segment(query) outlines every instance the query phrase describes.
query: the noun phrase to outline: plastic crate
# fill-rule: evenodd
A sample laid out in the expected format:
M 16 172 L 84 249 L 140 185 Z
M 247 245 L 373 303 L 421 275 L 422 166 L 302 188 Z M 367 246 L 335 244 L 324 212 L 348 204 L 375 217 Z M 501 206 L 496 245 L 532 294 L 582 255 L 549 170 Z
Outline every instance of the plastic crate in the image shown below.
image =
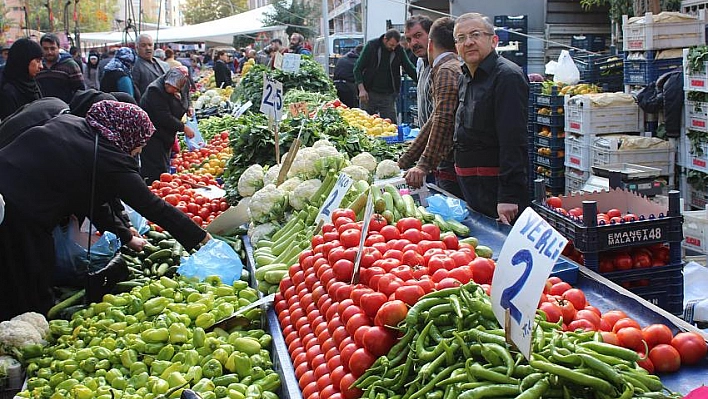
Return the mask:
M 591 151 L 591 143 L 594 136 L 580 136 L 569 134 L 565 140 L 565 158 L 564 165 L 579 170 L 586 172 L 590 171 L 591 161 L 590 157 Z
M 699 190 L 695 188 L 691 185 L 687 184 L 684 200 L 685 204 L 687 204 L 694 208 L 703 210 L 708 204 L 708 193 L 705 189 L 703 190 Z
M 533 137 L 533 145 L 537 148 L 543 147 L 548 148 L 552 150 L 561 150 L 565 151 L 564 139 L 563 137 L 557 138 L 544 136 L 540 136 L 536 134 Z
M 674 314 L 683 314 L 683 287 L 684 283 L 683 274 L 683 263 L 679 262 L 671 265 L 602 273 L 602 276 L 622 286 L 651 303 L 658 306 L 667 311 Z
M 592 161 L 591 165 L 600 166 L 611 164 L 631 163 L 661 169 L 661 175 L 666 177 L 674 173 L 674 164 L 675 152 L 673 148 L 619 150 L 620 142 L 617 138 L 597 138 L 592 145 Z
M 536 123 L 542 125 L 552 127 L 563 127 L 565 122 L 564 115 L 560 113 L 555 112 L 549 115 L 547 114 L 539 114 L 537 109 L 535 113 L 536 117 Z
M 695 101 L 686 100 L 684 108 L 685 112 L 685 124 L 687 129 L 705 132 L 708 132 L 708 103 Z
M 705 43 L 705 15 L 704 10 L 700 10 L 699 17 L 679 22 L 663 23 L 654 23 L 653 13 L 646 13 L 644 17 L 644 23 L 629 23 L 629 17 L 623 14 L 622 21 L 623 51 L 639 51 L 691 47 L 691 46 L 700 45 Z
M 571 53 L 574 62 L 580 73 L 580 82 L 599 83 L 602 78 L 608 78 L 614 76 L 623 76 L 624 62 L 621 55 L 612 54 L 607 55 L 588 54 L 584 53 Z
M 646 86 L 655 81 L 663 74 L 671 71 L 681 69 L 683 61 L 682 58 L 654 59 L 655 55 L 655 51 L 646 51 L 646 59 L 631 59 L 629 54 L 625 54 L 624 69 L 624 84 L 629 85 L 637 85 Z
M 535 98 L 534 102 L 536 106 L 543 107 L 551 107 L 555 108 L 564 106 L 564 96 L 555 94 L 548 95 L 544 94 L 535 94 Z M 553 87 L 553 92 L 557 91 L 555 87 Z
M 683 228 L 684 241 L 682 243 L 682 247 L 704 254 L 708 254 L 708 211 L 704 209 L 703 210 L 685 211 L 682 214 L 684 219 Z M 703 207 L 705 208 L 705 198 Z
M 687 139 L 682 139 L 682 143 L 679 145 L 680 157 L 679 156 L 680 162 L 684 167 L 706 173 L 708 173 L 708 143 L 702 143 L 700 146 L 702 150 L 702 154 L 692 153 L 691 150 L 691 140 Z
M 683 59 L 684 91 L 691 91 L 708 92 L 708 62 L 704 62 L 701 70 L 691 71 L 689 69 L 688 57 L 689 49 L 683 49 Z
M 579 270 L 578 265 L 570 261 L 566 260 L 561 257 L 557 261 L 553 267 L 551 272 L 551 276 L 559 277 L 564 281 L 572 285 L 574 285 L 577 281 Z
M 589 34 L 585 35 L 575 35 L 571 37 L 571 47 L 582 49 L 594 52 L 604 51 L 606 46 L 606 36 L 602 35 Z
M 565 110 L 565 131 L 585 135 L 592 135 L 616 133 L 641 132 L 640 125 L 639 109 L 636 103 L 630 105 L 614 106 L 606 106 L 602 107 L 594 106 L 590 98 L 585 95 L 570 97 L 566 97 Z
M 543 179 L 544 184 L 546 188 L 555 194 L 559 193 L 563 193 L 565 184 L 564 175 L 565 172 L 564 169 L 549 169 L 547 173 L 539 173 L 538 168 L 534 172 L 534 180 L 539 179 Z M 537 167 L 542 165 L 534 165 Z
M 578 169 L 567 167 L 565 173 L 565 189 L 568 194 L 581 191 L 590 176 L 590 172 L 578 170 Z
M 535 210 L 552 226 L 559 232 L 574 243 L 575 247 L 581 252 L 598 253 L 602 251 L 649 245 L 650 244 L 672 242 L 679 246 L 682 240 L 682 218 L 679 212 L 679 194 L 676 190 L 669 193 L 669 209 L 665 209 L 634 193 L 619 190 L 615 190 L 563 197 L 563 206 L 567 208 L 579 207 L 583 209 L 584 220 L 563 215 L 557 211 L 546 206 L 544 197 L 539 198 L 537 189 L 537 195 L 532 204 Z M 598 209 L 603 210 L 617 208 L 623 213 L 630 211 L 638 215 L 639 220 L 598 226 L 596 216 Z M 585 263 L 589 268 L 596 267 L 597 259 L 585 257 L 591 261 Z
M 553 156 L 546 156 L 536 153 L 535 156 L 535 163 L 538 165 L 554 169 L 561 168 L 563 167 L 564 159 L 563 157 Z

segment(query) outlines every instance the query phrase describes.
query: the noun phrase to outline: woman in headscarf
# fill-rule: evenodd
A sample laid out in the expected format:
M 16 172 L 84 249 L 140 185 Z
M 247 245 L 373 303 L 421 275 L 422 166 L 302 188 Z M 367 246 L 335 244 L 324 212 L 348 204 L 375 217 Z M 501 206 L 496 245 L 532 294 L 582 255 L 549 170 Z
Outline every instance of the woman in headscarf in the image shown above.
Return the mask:
M 134 83 L 131 75 L 131 71 L 136 61 L 136 57 L 132 49 L 126 47 L 122 47 L 116 51 L 114 58 L 104 67 L 104 74 L 100 82 L 100 90 L 107 93 L 114 92 L 123 92 L 129 94 L 137 101 L 139 101 L 141 94 Z
M 55 254 L 52 230 L 64 218 L 70 215 L 87 215 L 100 231 L 113 231 L 125 243 L 133 248 L 140 248 L 146 243 L 143 239 L 116 231 L 115 221 L 108 215 L 99 215 L 99 205 L 118 198 L 146 217 L 172 233 L 185 248 L 190 249 L 209 240 L 210 235 L 192 222 L 190 218 L 152 193 L 144 183 L 138 172 L 138 162 L 135 158 L 140 152 L 155 130 L 146 113 L 135 105 L 111 101 L 102 101 L 92 105 L 85 118 L 65 113 L 25 132 L 0 152 L 0 190 L 6 202 L 5 219 L 0 226 L 0 280 L 4 284 L 0 294 L 0 321 L 30 310 L 44 313 L 52 306 L 51 279 Z M 92 182 L 94 194 L 91 198 Z
M 4 119 L 10 115 L 19 108 L 24 105 L 42 97 L 40 89 L 36 82 L 35 77 L 42 67 L 42 60 L 43 54 L 41 46 L 37 43 L 27 38 L 22 38 L 14 42 L 10 48 L 7 61 L 0 77 L 0 119 Z
M 181 118 L 190 111 L 189 104 L 189 96 L 185 94 L 185 88 L 188 84 L 188 77 L 185 73 L 183 68 L 172 68 L 161 77 L 152 82 L 148 87 L 140 102 L 140 106 L 146 111 L 157 131 L 148 142 L 141 156 L 141 175 L 145 178 L 148 185 L 154 180 L 158 180 L 161 173 L 166 173 L 169 169 L 171 149 L 175 141 L 177 132 L 183 131 L 188 138 L 194 137 L 194 132 L 190 127 L 181 122 Z
M 83 66 L 83 74 L 84 80 L 88 89 L 100 90 L 100 86 L 98 78 L 98 64 L 99 60 L 98 55 L 94 51 L 89 54 L 88 62 Z

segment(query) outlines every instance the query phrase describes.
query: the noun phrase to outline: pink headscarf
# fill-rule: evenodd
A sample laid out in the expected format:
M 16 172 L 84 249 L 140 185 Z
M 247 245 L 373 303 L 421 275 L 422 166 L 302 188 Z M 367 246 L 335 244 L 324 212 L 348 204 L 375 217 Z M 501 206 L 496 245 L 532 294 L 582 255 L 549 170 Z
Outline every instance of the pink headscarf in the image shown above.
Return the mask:
M 144 146 L 155 131 L 154 125 L 150 120 L 148 114 L 138 106 L 133 104 L 107 100 L 94 103 L 87 113 L 85 118 L 89 125 L 100 132 L 103 136 L 113 143 L 122 150 L 129 154 L 135 149 L 139 147 Z

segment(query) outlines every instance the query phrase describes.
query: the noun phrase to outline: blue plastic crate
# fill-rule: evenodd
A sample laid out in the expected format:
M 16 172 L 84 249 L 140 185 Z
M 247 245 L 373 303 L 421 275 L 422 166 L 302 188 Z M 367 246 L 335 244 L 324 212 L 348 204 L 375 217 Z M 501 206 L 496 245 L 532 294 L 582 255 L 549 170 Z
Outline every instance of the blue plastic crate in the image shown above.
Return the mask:
M 555 276 L 560 278 L 564 281 L 572 285 L 573 285 L 577 282 L 579 270 L 579 266 L 571 261 L 565 259 L 562 257 L 557 260 L 557 261 L 552 270 L 551 276 Z
M 614 76 L 623 76 L 624 70 L 624 61 L 622 55 L 601 55 L 581 53 L 573 53 L 572 57 L 580 73 L 580 82 L 595 83 L 612 82 L 608 79 Z
M 624 84 L 631 85 L 638 85 L 645 86 L 656 81 L 659 77 L 665 73 L 681 69 L 683 60 L 681 57 L 664 59 L 654 59 L 655 54 L 654 50 L 645 52 L 646 59 L 629 59 L 629 54 L 625 52 L 624 69 Z
M 533 180 L 539 179 L 543 179 L 546 189 L 551 191 L 552 195 L 563 193 L 565 185 L 565 169 L 550 169 L 548 174 L 538 173 L 538 166 L 544 167 L 535 163 L 534 166 Z
M 602 35 L 589 34 L 585 35 L 572 36 L 571 40 L 571 46 L 577 48 L 586 50 L 596 52 L 604 51 L 606 46 L 606 36 Z
M 539 107 L 564 107 L 564 96 L 560 95 L 535 94 L 535 104 Z
M 560 156 L 545 156 L 540 154 L 536 154 L 535 161 L 536 164 L 542 166 L 554 169 L 556 168 L 560 168 L 564 166 L 564 157 Z
M 683 314 L 683 289 L 684 285 L 683 272 L 683 263 L 680 261 L 671 265 L 656 267 L 633 269 L 625 271 L 618 271 L 607 273 L 601 273 L 602 276 L 620 285 L 650 302 L 673 314 Z
M 537 133 L 534 137 L 534 146 L 539 147 L 545 147 L 550 148 L 553 150 L 565 150 L 565 141 L 563 137 L 553 137 L 539 136 Z
M 552 127 L 560 127 L 564 126 L 565 118 L 563 114 L 559 114 L 543 115 L 536 112 L 536 123 L 547 126 Z

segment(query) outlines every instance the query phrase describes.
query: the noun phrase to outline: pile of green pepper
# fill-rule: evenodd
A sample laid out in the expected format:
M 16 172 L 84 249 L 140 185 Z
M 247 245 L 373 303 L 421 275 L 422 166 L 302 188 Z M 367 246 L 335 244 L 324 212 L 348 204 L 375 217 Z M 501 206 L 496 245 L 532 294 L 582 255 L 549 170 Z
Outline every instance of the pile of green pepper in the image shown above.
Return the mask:
M 374 399 L 442 399 L 517 398 L 521 399 L 544 398 L 667 398 L 681 397 L 666 391 L 660 380 L 637 365 L 638 354 L 634 351 L 601 342 L 600 334 L 595 332 L 562 332 L 560 324 L 548 323 L 540 310 L 534 331 L 531 360 L 527 361 L 522 354 L 507 344 L 504 333 L 494 316 L 489 298 L 478 285 L 470 283 L 461 287 L 451 288 L 428 294 L 409 310 L 404 326 L 405 334 L 386 356 L 380 357 L 369 370 L 353 384 L 364 391 L 363 397 Z
M 276 399 L 280 381 L 270 359 L 271 336 L 260 329 L 262 309 L 256 307 L 243 315 L 251 321 L 251 330 L 236 329 L 227 331 L 217 328 L 207 334 L 204 330 L 241 307 L 246 306 L 258 299 L 257 291 L 242 281 L 236 281 L 231 285 L 222 284 L 218 277 L 209 277 L 202 282 L 183 278 L 163 277 L 125 293 L 104 295 L 104 300 L 74 314 L 71 320 L 54 320 L 50 322 L 51 341 L 37 357 L 28 360 L 27 369 L 28 377 L 27 388 L 18 395 L 25 398 L 60 399 L 157 399 L 178 398 L 184 388 L 190 388 L 206 399 Z

